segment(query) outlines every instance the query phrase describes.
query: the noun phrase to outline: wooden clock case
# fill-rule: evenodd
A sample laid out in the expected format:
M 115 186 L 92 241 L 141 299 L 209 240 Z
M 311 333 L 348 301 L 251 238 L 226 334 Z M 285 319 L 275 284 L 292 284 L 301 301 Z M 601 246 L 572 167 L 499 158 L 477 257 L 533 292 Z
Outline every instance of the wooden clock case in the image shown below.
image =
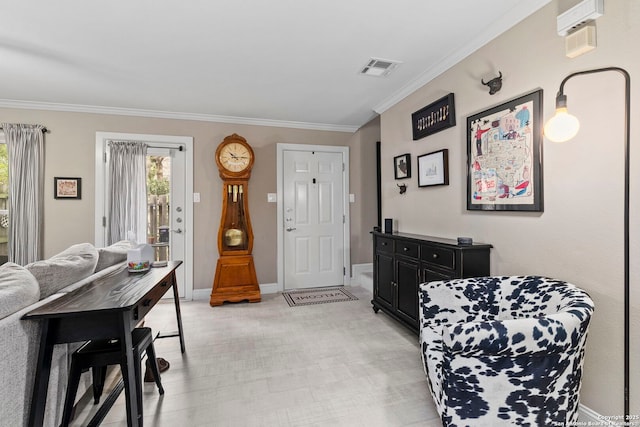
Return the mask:
M 248 183 L 254 161 L 254 155 L 252 149 L 243 137 L 235 134 L 226 137 L 216 150 L 215 158 L 223 184 L 222 212 L 218 234 L 218 247 L 219 253 L 210 301 L 211 306 L 221 305 L 225 302 L 261 302 L 261 296 L 252 255 L 253 237 L 248 205 Z M 250 155 L 249 163 L 243 170 L 236 172 L 228 169 L 220 162 L 220 154 L 224 147 L 233 143 L 238 143 L 247 148 Z M 245 236 L 242 245 L 230 246 L 225 242 L 225 231 L 231 227 L 230 218 L 238 218 L 243 217 L 243 224 L 235 227 L 240 227 Z

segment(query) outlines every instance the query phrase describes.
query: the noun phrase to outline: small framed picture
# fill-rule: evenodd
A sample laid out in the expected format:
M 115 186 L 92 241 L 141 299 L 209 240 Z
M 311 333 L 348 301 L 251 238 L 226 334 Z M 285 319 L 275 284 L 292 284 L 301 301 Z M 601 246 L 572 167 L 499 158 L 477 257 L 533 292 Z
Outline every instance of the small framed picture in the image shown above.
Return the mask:
M 394 173 L 395 179 L 405 179 L 411 177 L 411 166 L 410 155 L 411 154 L 407 153 L 402 155 L 394 157 Z
M 448 148 L 434 152 L 425 154 L 418 157 L 418 187 L 425 187 L 443 185 L 449 185 L 448 166 Z
M 81 199 L 81 178 L 54 177 L 54 199 Z
M 412 122 L 413 140 L 417 140 L 429 135 L 433 134 L 456 125 L 456 119 L 454 97 L 454 93 L 449 94 L 419 110 L 412 114 Z

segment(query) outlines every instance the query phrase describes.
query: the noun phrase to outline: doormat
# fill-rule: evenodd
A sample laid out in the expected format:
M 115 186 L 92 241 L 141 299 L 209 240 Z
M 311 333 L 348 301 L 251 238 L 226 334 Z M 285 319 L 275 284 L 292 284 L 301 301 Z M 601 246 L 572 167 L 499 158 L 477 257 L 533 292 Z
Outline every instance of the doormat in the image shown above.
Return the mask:
M 332 287 L 330 288 L 318 288 L 283 292 L 283 295 L 290 307 L 299 306 L 338 302 L 345 301 L 353 301 L 359 299 L 341 287 Z

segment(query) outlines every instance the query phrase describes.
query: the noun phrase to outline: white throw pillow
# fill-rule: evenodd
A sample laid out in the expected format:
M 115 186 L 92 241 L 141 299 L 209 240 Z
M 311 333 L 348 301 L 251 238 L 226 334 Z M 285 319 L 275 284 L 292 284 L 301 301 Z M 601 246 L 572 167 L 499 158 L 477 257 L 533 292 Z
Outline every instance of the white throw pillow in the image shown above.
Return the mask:
M 127 260 L 127 254 L 128 250 L 137 246 L 128 240 L 123 240 L 103 248 L 98 248 L 98 261 L 94 272 L 98 272 L 117 263 Z
M 45 298 L 57 292 L 63 288 L 93 274 L 98 260 L 98 253 L 95 247 L 88 243 L 84 243 L 74 245 L 46 260 L 38 261 L 32 263 L 25 266 L 37 280 L 40 286 L 40 297 Z
M 25 268 L 14 263 L 6 263 L 0 266 L 0 319 L 4 318 L 38 301 L 40 293 L 39 285 L 35 277 Z

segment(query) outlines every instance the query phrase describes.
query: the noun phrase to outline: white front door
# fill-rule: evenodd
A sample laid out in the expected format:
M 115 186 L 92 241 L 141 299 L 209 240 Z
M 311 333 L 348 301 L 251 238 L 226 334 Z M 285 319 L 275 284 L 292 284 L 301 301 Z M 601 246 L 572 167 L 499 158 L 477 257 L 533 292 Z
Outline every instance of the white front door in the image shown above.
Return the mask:
M 283 152 L 283 187 L 284 289 L 321 287 L 343 285 L 346 273 L 345 252 L 345 233 L 346 215 L 345 210 L 344 161 L 342 152 L 307 151 L 287 150 Z
M 106 210 L 108 152 L 107 144 L 109 140 L 124 140 L 145 142 L 149 146 L 147 155 L 148 159 L 161 157 L 165 159 L 162 164 L 163 171 L 158 176 L 153 188 L 147 188 L 148 196 L 157 193 L 158 197 L 148 197 L 147 216 L 147 242 L 139 242 L 153 245 L 157 260 L 180 260 L 184 262 L 176 272 L 180 296 L 190 300 L 193 293 L 193 232 L 192 228 L 193 216 L 193 155 L 193 138 L 189 137 L 137 134 L 128 134 L 105 132 L 96 132 L 96 209 L 95 246 L 104 246 L 106 242 L 106 234 L 105 219 L 109 214 Z

